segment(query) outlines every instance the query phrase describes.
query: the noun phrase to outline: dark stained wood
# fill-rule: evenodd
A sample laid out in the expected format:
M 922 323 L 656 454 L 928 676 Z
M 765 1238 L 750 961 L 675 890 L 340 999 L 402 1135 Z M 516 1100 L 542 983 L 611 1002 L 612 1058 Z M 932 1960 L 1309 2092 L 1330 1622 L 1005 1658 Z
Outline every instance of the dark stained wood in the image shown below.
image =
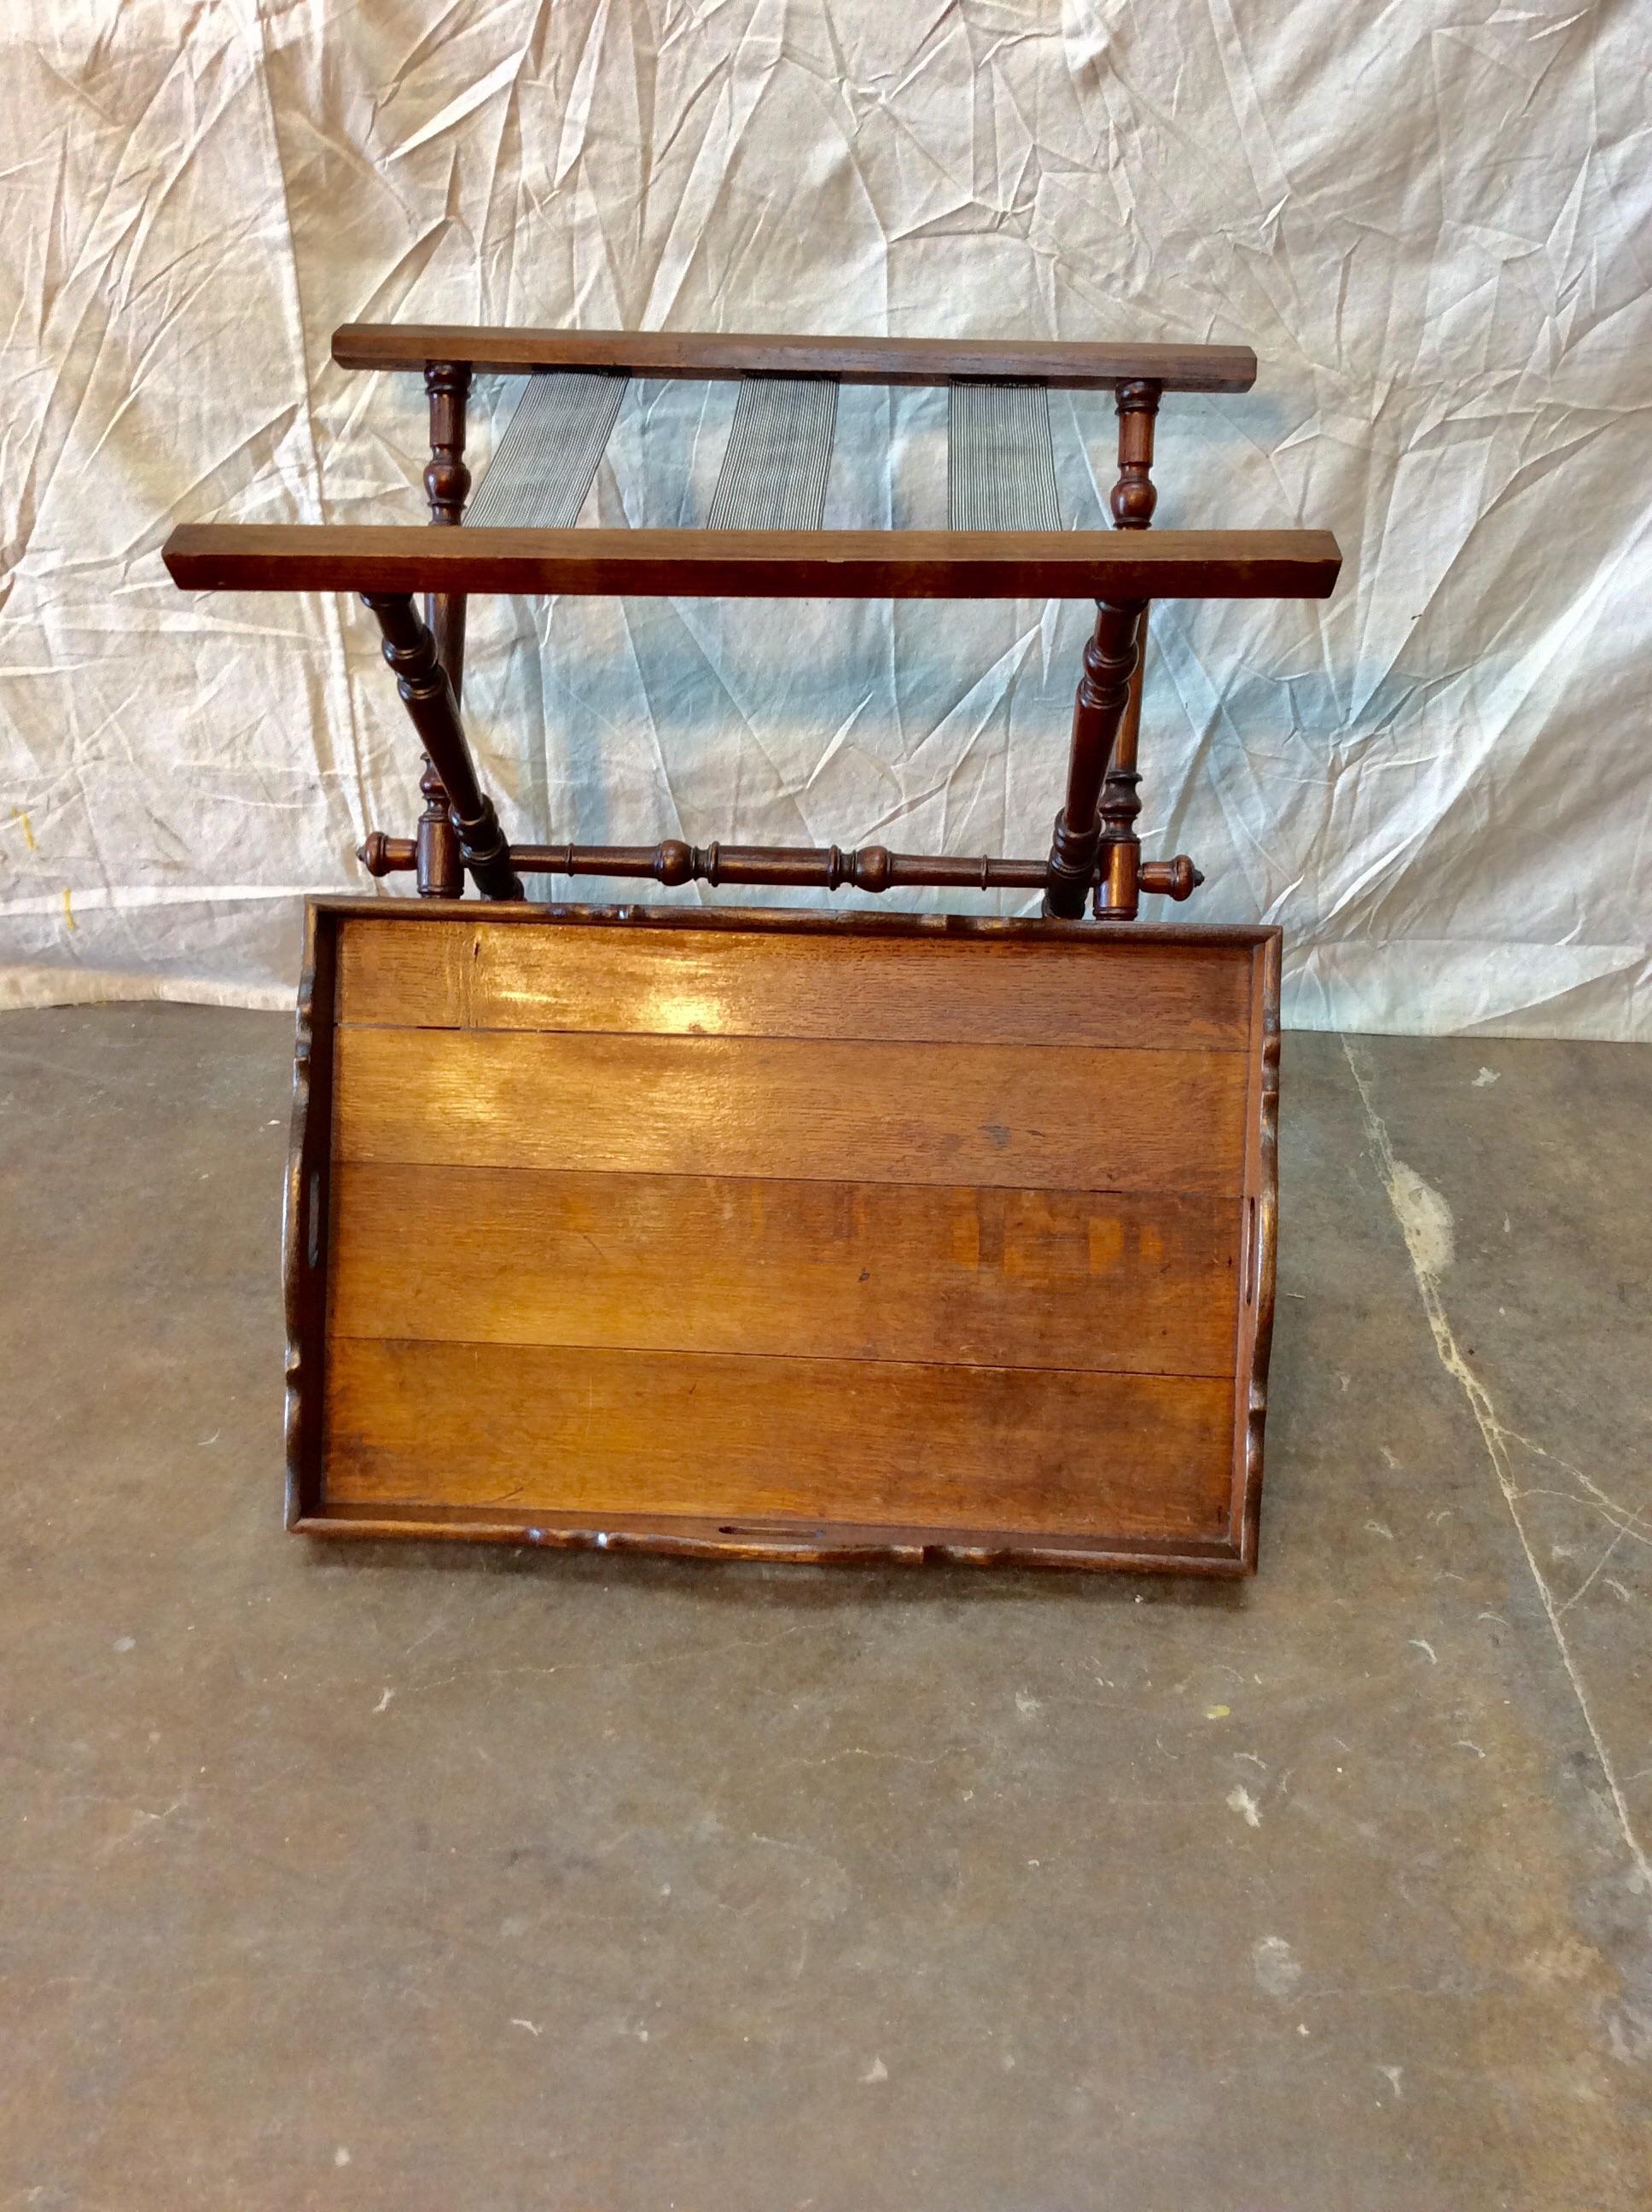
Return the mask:
M 464 857 L 460 835 L 452 820 L 451 801 L 440 779 L 427 755 L 419 787 L 426 803 L 408 857 L 408 866 L 416 872 L 417 890 L 421 897 L 459 898 L 464 890 Z M 365 847 L 358 854 L 375 873 Z
M 1208 1379 L 641 1352 L 338 1339 L 331 1346 L 327 1394 L 328 1497 L 343 1504 L 426 1498 L 491 1509 L 511 1504 L 562 1517 L 618 1511 L 875 1521 L 894 1517 L 1067 1534 L 1097 1526 L 1127 1534 L 1220 1538 L 1229 1525 L 1231 1383 Z
M 337 334 L 341 362 L 423 370 L 430 405 L 429 530 L 185 527 L 164 552 L 185 587 L 359 591 L 374 613 L 428 760 L 416 837 L 369 836 L 362 855 L 375 872 L 411 869 L 427 904 L 328 902 L 313 908 L 301 1012 L 287 1224 L 289 1526 L 330 1534 L 450 1535 L 776 1559 L 928 1559 L 1240 1573 L 1255 1567 L 1274 1267 L 1278 954 L 1277 933 L 1121 929 L 1145 890 L 1184 898 L 1200 878 L 1187 856 L 1142 865 L 1136 835 L 1141 646 L 1152 598 L 1327 596 L 1340 565 L 1334 538 L 1312 532 L 1151 532 L 1154 417 L 1163 389 L 1247 389 L 1256 368 L 1248 349 L 359 327 Z M 1067 787 L 1049 861 L 725 846 L 527 847 L 537 870 L 703 883 L 1038 885 L 1056 917 L 1038 924 L 919 917 L 531 909 L 459 720 L 466 595 L 473 591 L 726 597 L 1091 598 L 1101 610 L 1078 696 Z M 1121 440 L 1111 533 L 465 531 L 465 403 L 472 371 L 557 366 L 696 377 L 788 373 L 911 385 L 981 377 L 1117 389 Z M 453 902 L 467 867 L 497 903 L 480 925 Z M 1100 927 L 1078 922 L 1093 888 Z
M 1157 505 L 1157 493 L 1151 478 L 1156 422 L 1163 386 L 1154 381 L 1135 380 L 1120 385 L 1116 393 L 1119 474 L 1109 496 L 1109 507 L 1115 528 L 1127 531 L 1148 528 Z
M 656 881 L 673 887 L 688 882 L 857 889 L 876 895 L 922 885 L 987 890 L 1043 888 L 1048 879 L 1048 861 L 987 855 L 965 856 L 903 854 L 877 846 L 863 848 L 749 848 L 714 842 L 705 848 L 668 839 L 654 846 L 544 845 L 512 841 L 512 858 L 519 876 L 550 875 Z M 422 869 L 420 843 L 374 830 L 356 851 L 369 875 L 378 878 Z M 1187 855 L 1165 862 L 1142 865 L 1139 890 L 1184 901 L 1203 879 Z M 437 895 L 420 874 L 421 895 Z
M 1133 1194 L 865 1183 L 340 1164 L 333 1173 L 331 1331 L 343 1336 L 1013 1366 L 1229 1377 L 1232 1374 L 1242 1201 Z M 423 1243 L 444 1255 L 438 1275 L 410 1265 L 397 1226 L 416 1222 Z
M 860 931 L 839 942 L 813 925 L 837 918 L 797 914 L 781 928 L 706 927 L 703 916 L 661 909 L 657 927 L 593 919 L 579 927 L 497 928 L 495 915 L 471 909 L 465 918 L 346 931 L 340 948 L 337 1018 L 340 1024 L 938 1042 L 968 1037 L 975 1045 L 1151 1047 L 1169 1032 L 1187 1047 L 1243 1051 L 1251 1037 L 1255 932 L 1236 932 L 1187 957 L 1187 946 L 1143 929 L 1099 944 L 1094 928 L 1053 939 L 1036 923 L 1011 924 L 1013 933 L 977 939 L 964 960 L 943 925 L 889 936 Z
M 431 458 L 423 473 L 432 525 L 452 528 L 461 522 L 471 481 L 464 457 L 471 369 L 464 364 L 438 362 L 427 365 L 424 380 L 428 402 Z M 415 841 L 414 860 L 421 896 L 457 897 L 464 889 L 464 863 L 459 833 L 452 818 L 452 800 L 428 755 L 420 783 L 426 803 Z M 439 662 L 447 676 L 456 708 L 462 695 L 466 606 L 464 594 L 433 592 L 425 598 L 425 617 Z
M 424 471 L 424 484 L 433 526 L 454 528 L 461 523 L 471 483 L 471 472 L 464 459 L 467 399 L 472 374 L 467 365 L 445 362 L 428 364 L 423 376 L 428 400 L 431 458 Z M 427 600 L 425 618 L 435 639 L 438 656 L 450 679 L 456 702 L 462 697 L 467 604 L 463 594 L 434 593 Z
M 1178 902 L 1186 901 L 1205 879 L 1187 854 L 1178 854 L 1168 862 L 1141 862 L 1138 873 L 1139 889 L 1141 894 L 1167 896 Z
M 1135 628 L 1132 672 L 1113 751 L 1103 781 L 1099 810 L 1101 880 L 1096 889 L 1095 909 L 1098 920 L 1133 921 L 1139 910 L 1140 892 L 1150 887 L 1145 878 L 1135 824 L 1139 814 L 1139 733 L 1141 707 L 1142 654 L 1147 634 L 1149 609 L 1142 607 Z M 1176 896 L 1178 884 L 1186 884 L 1183 897 L 1193 888 L 1192 862 L 1178 855 L 1169 883 L 1170 895 Z M 1162 875 L 1155 877 L 1155 884 L 1163 883 Z
M 430 362 L 464 363 L 480 373 L 511 374 L 542 368 L 623 369 L 641 376 L 714 380 L 754 374 L 825 375 L 846 383 L 929 386 L 968 380 L 1028 381 L 1060 388 L 1108 388 L 1121 382 L 1150 378 L 1171 391 L 1248 392 L 1254 382 L 1258 364 L 1253 349 L 1238 345 L 737 334 L 727 333 L 576 331 L 556 329 L 347 323 L 333 333 L 332 360 L 349 370 L 422 369 Z
M 1246 1114 L 1248 1131 L 1238 1341 L 1236 1350 L 1236 1458 L 1230 1535 L 1244 1570 L 1254 1571 L 1258 1555 L 1268 1375 L 1275 1309 L 1278 1222 L 1278 1125 L 1279 1088 L 1280 938 L 1273 932 L 1260 948 L 1253 978 L 1253 1016 L 1259 1048 L 1252 1065 L 1251 1097 Z
M 479 890 L 489 899 L 520 899 L 524 894 L 491 799 L 481 789 L 461 723 L 452 684 L 437 654 L 436 640 L 415 611 L 410 596 L 404 594 L 367 594 L 364 602 L 378 620 L 384 638 L 383 656 L 398 678 L 398 689 L 448 802 L 449 818 L 459 840 L 461 861 L 474 877 Z M 445 866 L 441 877 L 421 887 L 426 896 L 444 895 L 452 874 Z
M 1139 814 L 1139 744 L 1149 609 L 1143 605 L 1135 627 L 1135 655 L 1127 696 L 1103 784 L 1100 809 L 1102 880 L 1095 902 L 1098 918 L 1134 919 L 1145 884 L 1135 823 Z M 1119 476 L 1109 497 L 1115 527 L 1122 532 L 1149 529 L 1158 496 L 1151 476 L 1160 391 L 1150 384 L 1121 385 L 1117 394 Z M 1177 856 L 1169 882 L 1170 896 L 1186 897 L 1193 887 L 1196 872 L 1184 856 Z
M 1187 855 L 1143 865 L 1137 836 L 1139 725 L 1148 604 L 1156 597 L 1327 597 L 1341 566 L 1335 539 L 1324 531 L 1148 532 L 1157 497 L 1151 474 L 1156 416 L 1165 390 L 1240 391 L 1254 381 L 1255 356 L 1242 347 L 668 332 L 638 333 L 360 324 L 335 331 L 334 359 L 347 368 L 420 369 L 429 401 L 431 459 L 424 477 L 434 533 L 384 527 L 185 526 L 172 533 L 162 556 L 180 588 L 356 591 L 379 617 L 410 713 L 432 746 L 422 785 L 428 803 L 413 839 L 369 832 L 359 856 L 374 876 L 411 871 L 424 897 L 446 899 L 463 888 L 462 864 L 494 899 L 519 899 L 523 890 L 490 802 L 478 790 L 458 720 L 470 592 L 728 597 L 1093 598 L 1102 609 L 1077 697 L 1066 791 L 1048 861 L 892 854 L 882 846 L 806 850 L 665 842 L 653 847 L 528 846 L 531 871 L 689 883 L 848 886 L 875 893 L 908 885 L 1044 888 L 1047 916 L 1077 919 L 1091 896 L 1098 920 L 1133 921 L 1144 891 L 1184 901 L 1203 878 Z M 1120 471 L 1109 501 L 1116 532 L 985 532 L 459 530 L 471 483 L 464 457 L 466 397 L 476 371 L 527 374 L 557 368 L 686 378 L 802 375 L 875 384 L 943 385 L 981 379 L 1115 391 Z M 426 595 L 428 645 L 410 609 L 415 592 Z M 423 665 L 427 653 L 448 678 L 446 696 Z
M 425 366 L 424 382 L 428 401 L 431 458 L 423 472 L 423 482 L 433 524 L 453 527 L 461 522 L 471 485 L 471 474 L 465 461 L 465 416 L 471 372 L 468 365 L 450 362 L 433 362 Z
M 183 525 L 168 538 L 162 556 L 173 580 L 184 589 L 334 590 L 371 595 L 436 592 L 663 595 L 689 597 L 1086 598 L 1123 602 L 1169 598 L 1326 598 L 1334 587 L 1341 557 L 1332 533 L 1316 530 L 1120 532 L 794 532 L 597 529 L 541 530 L 319 526 Z
M 1276 927 L 1251 925 L 1159 923 L 1112 927 L 1017 917 L 926 913 L 677 906 L 650 902 L 633 904 L 500 903 L 485 910 L 489 928 L 577 929 L 619 926 L 635 931 L 708 931 L 738 935 L 814 934 L 835 940 L 943 939 L 977 946 L 990 942 L 1035 941 L 1104 949 L 1104 957 L 1127 945 L 1154 943 L 1226 953 L 1241 945 L 1256 954 L 1280 934 Z M 420 906 L 367 896 L 326 895 L 312 902 L 338 929 L 353 921 L 424 927 L 440 921 L 476 921 L 478 909 L 459 901 Z
M 702 1516 L 610 1512 L 583 1521 L 532 1513 L 519 1506 L 445 1506 L 418 1502 L 343 1504 L 325 1501 L 293 1525 L 302 1534 L 330 1537 L 505 1542 L 554 1551 L 588 1550 L 724 1561 L 762 1561 L 812 1565 L 933 1565 L 1129 1571 L 1227 1577 L 1242 1570 L 1228 1540 L 1125 1534 L 1108 1536 L 975 1528 L 950 1522 L 943 1532 L 932 1526 L 774 1516 L 731 1522 Z
M 351 1028 L 338 1032 L 336 1158 L 368 1161 L 951 1184 L 1238 1194 L 1243 1177 L 1244 1055 L 1200 1049 L 1132 1052 L 742 1038 Z
M 307 909 L 302 964 L 298 994 L 289 1152 L 284 1196 L 282 1264 L 287 1347 L 285 1396 L 286 1515 L 289 1528 L 319 1502 L 323 1476 L 322 1411 L 326 1351 L 325 1315 L 331 1179 L 329 1172 L 333 1102 L 337 931 L 333 917 L 313 902 Z
M 295 1158 L 319 1167 L 319 1211 L 288 1210 L 289 1311 L 296 1250 L 319 1222 L 330 1288 L 324 1338 L 295 1363 L 293 1525 L 313 1534 L 446 1535 L 738 1558 L 992 1561 L 1230 1574 L 1254 1569 L 1272 1267 L 1277 933 L 945 918 L 336 902 L 314 908 L 313 973 L 329 975 L 330 1053 L 319 1034 L 302 1061 L 333 1086 L 325 1114 L 300 1112 Z M 1054 1000 L 1064 981 L 1075 1005 L 1133 1008 L 1138 1044 L 916 1042 L 683 1032 L 695 994 L 736 1025 L 786 1019 L 787 991 L 823 1027 L 837 1005 L 861 1026 L 991 1027 L 990 1000 Z M 575 1081 L 431 1080 L 432 1054 L 580 1059 Z M 541 1023 L 656 1022 L 656 1030 L 427 1028 L 479 1017 Z M 1180 1026 L 1201 1004 L 1226 1038 L 1192 1048 Z M 951 993 L 938 963 L 993 979 Z M 842 985 L 797 987 L 811 956 Z M 1140 1185 L 1115 1194 L 1108 1177 L 1134 1158 Z M 599 957 L 623 945 L 616 982 L 604 985 Z M 1177 1194 L 1189 1160 L 1210 1184 Z M 1185 988 L 1185 975 L 1210 967 L 1218 986 Z M 1005 1177 L 1005 1153 L 1044 1171 Z M 738 973 L 705 988 L 720 957 Z
M 1071 920 L 1082 917 L 1095 872 L 1101 835 L 1098 810 L 1103 781 L 1121 719 L 1129 698 L 1141 606 L 1102 603 L 1084 654 L 1083 673 L 1075 699 L 1066 787 L 1062 808 L 1057 816 L 1048 867 L 1044 908 L 1051 916 Z

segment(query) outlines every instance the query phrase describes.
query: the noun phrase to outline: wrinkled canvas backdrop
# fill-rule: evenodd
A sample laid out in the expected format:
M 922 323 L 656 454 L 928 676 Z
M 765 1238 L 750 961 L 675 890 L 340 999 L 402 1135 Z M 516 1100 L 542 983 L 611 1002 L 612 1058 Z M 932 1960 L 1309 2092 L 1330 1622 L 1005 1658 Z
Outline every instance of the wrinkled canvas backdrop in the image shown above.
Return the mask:
M 367 520 L 418 516 L 425 407 L 417 380 L 348 376 L 329 362 L 331 328 L 355 317 L 695 329 L 1246 341 L 1261 362 L 1253 396 L 1167 400 L 1160 435 L 1161 526 L 1328 525 L 1345 548 L 1343 583 L 1328 605 L 1169 605 L 1155 611 L 1144 724 L 1145 852 L 1191 851 L 1209 879 L 1185 915 L 1284 924 L 1291 1021 L 1360 1029 L 1652 1034 L 1646 899 L 1649 340 L 1645 14 L 1631 5 L 1429 0 L 1358 8 L 1324 0 L 9 0 L 0 20 L 5 333 L 0 643 L 0 997 L 13 1003 L 151 993 L 281 1005 L 294 984 L 301 891 L 362 885 L 351 851 L 368 826 L 410 830 L 418 757 L 361 609 L 337 598 L 181 597 L 158 558 L 180 520 Z M 846 842 L 1041 854 L 1047 846 L 1088 609 L 1046 604 L 878 605 L 474 601 L 468 718 L 507 826 L 538 838 Z M 702 518 L 732 395 L 635 386 L 591 512 L 639 522 Z M 846 394 L 829 520 L 939 520 L 944 402 Z M 1081 395 L 1054 407 L 1067 522 L 1096 526 L 1114 470 L 1111 405 Z M 477 465 L 502 414 L 496 385 L 472 409 Z M 893 496 L 873 457 L 892 435 L 904 462 Z

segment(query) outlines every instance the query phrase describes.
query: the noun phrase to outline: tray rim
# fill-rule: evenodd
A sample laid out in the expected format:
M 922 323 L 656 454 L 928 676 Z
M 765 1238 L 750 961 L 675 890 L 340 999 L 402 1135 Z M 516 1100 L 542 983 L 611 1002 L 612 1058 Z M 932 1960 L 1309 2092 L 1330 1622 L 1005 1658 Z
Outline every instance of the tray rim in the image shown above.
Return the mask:
M 1278 1222 L 1277 1158 L 1281 932 L 1276 925 L 1148 923 L 753 907 L 681 907 L 657 901 L 602 904 L 426 899 L 316 894 L 306 898 L 282 1238 L 283 1298 L 287 1333 L 285 1528 L 312 1536 L 502 1541 L 538 1547 L 798 1564 L 946 1564 L 1157 1571 L 1230 1577 L 1254 1573 L 1257 1565 L 1268 1369 L 1274 1313 Z M 404 1502 L 371 1507 L 328 1504 L 323 1491 L 327 1266 L 338 936 L 345 923 L 413 925 L 454 919 L 484 926 L 616 927 L 651 930 L 1072 945 L 1118 952 L 1133 944 L 1241 948 L 1251 952 L 1244 1233 L 1235 1364 L 1234 1456 L 1227 1540 L 1050 1538 L 1040 1534 L 799 1521 L 793 1535 L 776 1519 L 759 1534 L 707 1516 L 612 1514 L 599 1528 L 581 1515 L 554 1526 L 556 1516 Z

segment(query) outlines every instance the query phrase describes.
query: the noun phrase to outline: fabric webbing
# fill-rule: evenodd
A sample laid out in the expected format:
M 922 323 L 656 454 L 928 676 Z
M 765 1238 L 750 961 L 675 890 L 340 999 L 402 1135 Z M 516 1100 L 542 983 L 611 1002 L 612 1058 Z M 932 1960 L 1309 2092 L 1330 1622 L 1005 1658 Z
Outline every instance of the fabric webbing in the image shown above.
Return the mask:
M 1060 530 L 1062 526 L 1057 492 L 1047 390 L 1041 386 L 973 382 L 950 386 L 948 473 L 949 527 L 956 531 Z
M 836 383 L 830 379 L 754 376 L 742 380 L 731 434 L 706 526 L 714 530 L 817 530 L 821 527 L 836 416 Z
M 538 374 L 527 377 L 522 398 L 471 501 L 465 521 L 475 527 L 571 528 L 583 506 L 616 418 L 629 380 L 621 373 L 571 371 Z

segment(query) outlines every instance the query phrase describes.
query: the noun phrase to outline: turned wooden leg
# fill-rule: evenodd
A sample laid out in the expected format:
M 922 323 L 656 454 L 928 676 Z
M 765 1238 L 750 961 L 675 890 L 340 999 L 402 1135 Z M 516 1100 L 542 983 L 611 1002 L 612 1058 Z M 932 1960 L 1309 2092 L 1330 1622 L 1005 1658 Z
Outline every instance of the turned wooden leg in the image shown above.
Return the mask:
M 429 416 L 430 459 L 423 473 L 432 524 L 453 527 L 461 523 L 472 479 L 464 459 L 467 403 L 472 373 L 468 364 L 429 362 L 424 372 Z M 420 788 L 426 803 L 416 837 L 417 890 L 421 896 L 458 897 L 465 887 L 459 836 L 452 822 L 450 799 L 431 760 L 426 757 Z M 463 594 L 426 594 L 425 619 L 457 702 L 462 698 L 467 600 Z
M 443 527 L 460 525 L 472 479 L 464 459 L 467 403 L 472 373 L 468 364 L 428 362 L 424 379 L 428 402 L 431 458 L 423 474 L 432 523 Z M 427 594 L 425 604 L 426 621 L 436 641 L 438 656 L 450 679 L 456 701 L 462 698 L 467 602 L 464 594 Z
M 1148 610 L 1141 609 L 1129 696 L 1119 729 L 1102 797 L 1102 873 L 1094 908 L 1099 919 L 1134 919 L 1139 909 L 1140 849 L 1134 826 L 1140 811 L 1138 751 Z M 1113 488 L 1109 503 L 1115 527 L 1122 530 L 1149 529 L 1158 496 L 1151 479 L 1156 422 L 1162 388 L 1157 383 L 1140 380 L 1123 383 L 1117 389 L 1119 477 Z
M 1095 630 L 1084 650 L 1084 672 L 1076 696 L 1066 798 L 1056 820 L 1048 864 L 1043 911 L 1048 915 L 1066 919 L 1083 918 L 1102 834 L 1098 805 L 1113 745 L 1129 696 L 1130 678 L 1135 665 L 1140 605 L 1098 602 Z
M 1140 844 L 1134 826 L 1141 810 L 1137 757 L 1141 700 L 1142 652 L 1145 638 L 1148 611 L 1144 607 L 1137 629 L 1135 665 L 1101 799 L 1101 873 L 1095 894 L 1095 912 L 1100 919 L 1135 919 L 1139 912 L 1141 882 Z
M 384 658 L 397 675 L 398 693 L 423 744 L 431 767 L 446 797 L 449 822 L 459 840 L 461 860 L 485 897 L 518 900 L 525 896 L 492 801 L 480 788 L 450 680 L 438 657 L 434 635 L 416 611 L 410 594 L 363 594 L 364 603 L 377 618 L 384 637 Z

